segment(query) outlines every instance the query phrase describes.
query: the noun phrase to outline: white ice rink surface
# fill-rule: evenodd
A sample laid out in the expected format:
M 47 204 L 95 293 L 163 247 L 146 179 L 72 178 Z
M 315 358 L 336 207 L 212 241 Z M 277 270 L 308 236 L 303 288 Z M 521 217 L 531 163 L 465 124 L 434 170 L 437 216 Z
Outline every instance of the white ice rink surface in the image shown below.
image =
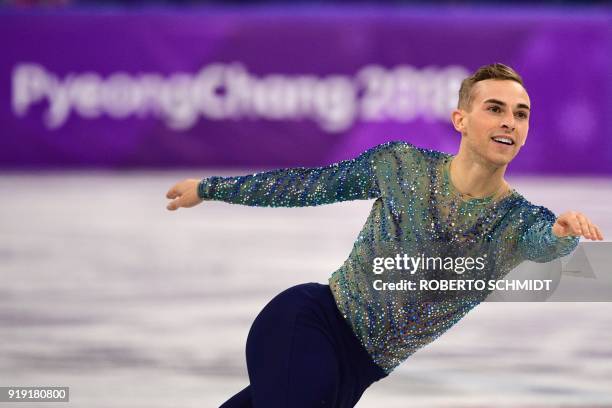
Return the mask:
M 280 291 L 303 282 L 326 282 L 331 272 L 342 264 L 367 216 L 373 201 L 358 201 L 306 208 L 257 208 L 213 202 L 175 212 L 165 211 L 165 192 L 176 180 L 213 174 L 195 172 L 0 174 L 0 237 L 0 386 L 69 385 L 71 403 L 18 404 L 0 403 L 0 407 L 159 408 L 216 407 L 248 383 L 243 346 L 251 323 L 262 307 Z M 361 408 L 442 407 L 612 407 L 612 303 L 483 303 L 436 341 L 414 354 L 387 378 L 370 386 L 357 406 Z M 558 214 L 569 209 L 582 211 L 600 225 L 608 242 L 612 236 L 612 179 L 538 179 L 514 178 L 509 182 L 532 202 L 546 206 Z

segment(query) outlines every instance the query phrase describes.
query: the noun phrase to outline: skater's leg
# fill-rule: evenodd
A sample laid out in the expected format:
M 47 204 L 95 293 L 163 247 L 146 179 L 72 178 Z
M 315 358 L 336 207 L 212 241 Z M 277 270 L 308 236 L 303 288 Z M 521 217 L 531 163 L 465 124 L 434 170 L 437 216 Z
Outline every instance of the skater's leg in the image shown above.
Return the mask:
M 290 352 L 289 361 L 288 383 L 289 387 L 289 407 L 337 407 L 338 395 L 340 384 L 340 375 L 335 352 L 325 333 L 321 331 L 316 321 L 307 315 L 298 316 L 295 326 L 293 344 Z
M 336 396 L 339 383 L 337 362 L 332 344 L 315 316 L 309 312 L 300 289 L 294 287 L 280 294 L 269 303 L 256 318 L 250 330 L 247 342 L 247 363 L 251 388 L 253 408 L 298 408 L 335 407 Z

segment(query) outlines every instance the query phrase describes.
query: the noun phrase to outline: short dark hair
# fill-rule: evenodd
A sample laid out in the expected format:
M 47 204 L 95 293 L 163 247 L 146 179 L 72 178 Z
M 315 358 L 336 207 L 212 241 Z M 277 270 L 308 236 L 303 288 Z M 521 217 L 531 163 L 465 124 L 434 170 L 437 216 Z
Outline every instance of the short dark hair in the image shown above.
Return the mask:
M 479 67 L 474 74 L 464 79 L 461 84 L 459 92 L 458 107 L 460 109 L 470 110 L 473 99 L 473 94 L 472 89 L 477 82 L 489 79 L 502 80 L 512 80 L 524 87 L 523 81 L 520 75 L 512 68 L 501 63 L 495 63 Z

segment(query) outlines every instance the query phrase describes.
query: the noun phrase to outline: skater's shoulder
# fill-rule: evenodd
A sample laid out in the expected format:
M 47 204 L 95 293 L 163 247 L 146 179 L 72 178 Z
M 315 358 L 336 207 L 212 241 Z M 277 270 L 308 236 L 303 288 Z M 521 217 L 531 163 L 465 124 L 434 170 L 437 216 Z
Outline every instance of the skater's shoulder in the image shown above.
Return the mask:
M 372 151 L 384 157 L 389 157 L 389 156 L 406 158 L 419 161 L 423 160 L 430 161 L 435 161 L 452 156 L 450 154 L 418 146 L 405 140 L 395 139 L 377 145 L 370 149 Z
M 520 220 L 526 224 L 530 224 L 537 221 L 545 220 L 554 223 L 556 216 L 554 212 L 545 206 L 533 203 L 515 190 L 514 193 L 514 198 L 512 201 L 512 208 L 520 219 Z

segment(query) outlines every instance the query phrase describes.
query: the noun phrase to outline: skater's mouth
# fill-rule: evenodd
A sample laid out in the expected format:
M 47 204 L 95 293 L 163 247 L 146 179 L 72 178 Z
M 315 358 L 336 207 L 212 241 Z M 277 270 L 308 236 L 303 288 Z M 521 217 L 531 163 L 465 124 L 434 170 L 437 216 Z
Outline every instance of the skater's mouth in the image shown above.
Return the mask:
M 507 135 L 502 135 L 504 136 L 493 136 L 491 139 L 497 143 L 500 143 L 506 145 L 510 145 L 510 146 L 515 144 L 515 142 L 513 138 Z

